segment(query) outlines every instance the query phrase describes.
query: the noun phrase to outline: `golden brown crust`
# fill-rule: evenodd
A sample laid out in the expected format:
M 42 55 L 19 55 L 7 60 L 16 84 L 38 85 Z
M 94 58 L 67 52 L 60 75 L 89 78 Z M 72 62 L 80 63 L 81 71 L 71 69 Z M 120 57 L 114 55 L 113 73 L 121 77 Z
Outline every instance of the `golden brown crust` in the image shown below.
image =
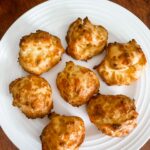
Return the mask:
M 60 72 L 57 77 L 56 82 L 61 95 L 67 102 L 74 106 L 79 106 L 86 103 L 94 94 L 98 93 L 99 88 L 100 84 L 98 78 L 94 72 L 87 68 L 77 65 L 70 61 L 71 62 L 67 62 L 64 71 Z
M 100 94 L 90 99 L 88 104 L 87 109 L 88 114 L 91 121 L 91 122 L 95 124 L 99 130 L 100 130 L 105 134 L 115 137 L 119 137 L 128 135 L 137 125 L 137 121 L 136 121 L 138 114 L 135 107 L 134 100 L 132 100 L 128 97 L 124 95 L 100 95 Z
M 36 75 L 39 75 L 47 71 L 57 64 L 61 59 L 61 55 L 63 54 L 64 50 L 61 44 L 61 42 L 59 38 L 44 31 L 38 30 L 37 29 L 36 33 L 32 33 L 26 36 L 22 37 L 22 38 L 20 41 L 19 64 L 23 67 L 23 69 L 26 71 Z
M 53 107 L 52 96 L 52 92 L 51 88 L 49 84 L 46 80 L 42 78 L 37 76 L 30 75 L 25 77 L 19 78 L 10 83 L 9 88 L 9 89 L 13 96 L 13 105 L 18 107 L 28 118 L 40 118 L 50 113 L 50 112 Z
M 113 43 L 109 44 L 107 48 L 106 47 L 107 52 L 106 56 L 102 62 L 96 68 L 99 74 L 105 82 L 109 85 L 128 85 L 132 83 L 134 81 L 138 79 L 141 75 L 144 67 L 145 67 L 146 63 L 146 59 L 144 54 L 141 48 L 136 42 L 134 39 L 125 44 L 116 43 Z
M 49 124 L 44 128 L 40 137 L 41 137 L 42 146 L 42 150 L 78 150 L 78 148 L 82 143 L 84 141 L 85 135 L 85 128 L 83 120 L 81 118 L 74 116 L 64 116 L 56 115 L 55 113 L 55 115 L 51 117 L 51 120 Z
M 67 50 L 66 50 L 69 55 L 76 59 L 81 60 L 87 60 L 98 54 L 103 50 L 107 43 L 108 35 L 108 34 L 107 30 L 103 27 L 99 25 L 94 25 L 90 22 L 88 18 L 87 17 L 82 20 L 83 19 L 79 18 L 71 24 L 68 30 L 66 38 L 68 45 Z

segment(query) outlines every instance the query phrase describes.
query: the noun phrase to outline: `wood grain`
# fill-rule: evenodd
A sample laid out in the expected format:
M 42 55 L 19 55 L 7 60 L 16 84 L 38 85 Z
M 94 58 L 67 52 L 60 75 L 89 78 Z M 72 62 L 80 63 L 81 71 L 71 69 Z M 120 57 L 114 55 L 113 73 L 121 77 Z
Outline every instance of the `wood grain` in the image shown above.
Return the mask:
M 25 12 L 34 6 L 35 6 L 40 3 L 46 1 L 44 0 L 0 0 L 0 38 L 3 36 L 6 31 L 15 20 Z M 129 10 L 139 17 L 150 29 L 150 0 L 112 0 L 112 1 L 121 5 Z M 0 127 L 0 150 L 18 150 L 12 143 L 5 134 Z M 141 150 L 150 150 L 150 139 L 149 142 L 146 143 Z
M 111 0 L 114 2 L 126 8 L 136 15 L 138 17 L 150 28 L 150 0 Z
M 2 36 L 13 22 L 20 16 L 28 10 L 42 2 L 47 1 L 45 0 L 0 0 L 0 39 Z

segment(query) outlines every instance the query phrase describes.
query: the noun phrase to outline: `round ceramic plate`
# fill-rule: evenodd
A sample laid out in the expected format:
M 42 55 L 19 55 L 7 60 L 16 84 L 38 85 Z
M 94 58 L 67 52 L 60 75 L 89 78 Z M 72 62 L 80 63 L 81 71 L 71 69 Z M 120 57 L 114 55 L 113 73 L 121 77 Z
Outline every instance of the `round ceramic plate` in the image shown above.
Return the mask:
M 11 81 L 15 79 L 26 75 L 27 73 L 23 71 L 18 62 L 19 41 L 21 37 L 32 32 L 34 32 L 38 29 L 47 31 L 61 38 L 64 47 L 66 47 L 66 43 L 65 38 L 68 27 L 77 17 L 85 18 L 87 15 L 93 23 L 103 25 L 108 30 L 109 36 L 109 42 L 119 41 L 120 42 L 127 42 L 134 38 L 141 46 L 147 58 L 148 64 L 141 78 L 130 86 L 107 86 L 100 78 L 101 85 L 100 92 L 104 94 L 124 94 L 136 100 L 137 111 L 139 112 L 138 125 L 132 133 L 125 137 L 121 138 L 113 138 L 105 135 L 98 131 L 94 125 L 90 122 L 86 112 L 85 105 L 78 108 L 71 106 L 62 99 L 56 86 L 55 82 L 58 72 L 62 71 L 67 61 L 71 60 L 78 64 L 92 69 L 95 65 L 99 64 L 104 57 L 105 53 L 99 55 L 86 62 L 81 61 L 77 61 L 65 54 L 63 56 L 61 62 L 48 72 L 41 75 L 48 80 L 51 85 L 53 90 L 54 110 L 58 113 L 68 115 L 74 115 L 82 117 L 86 125 L 86 137 L 80 149 L 81 150 L 98 150 L 102 149 L 117 150 L 123 149 L 128 150 L 135 150 L 141 147 L 148 139 L 150 135 L 150 99 L 149 101 L 150 93 L 149 91 L 150 87 L 150 69 L 149 65 L 150 59 L 150 32 L 146 26 L 136 17 L 128 11 L 121 7 L 109 1 L 103 0 L 51 0 L 37 6 L 26 13 L 17 20 L 9 29 L 1 40 L 0 51 L 0 123 L 5 132 L 15 145 L 22 150 L 41 150 L 41 145 L 39 137 L 43 128 L 48 122 L 48 118 L 38 119 L 34 119 L 34 120 L 26 118 L 23 113 L 22 114 L 18 108 L 12 106 L 12 96 L 9 92 L 8 88 Z

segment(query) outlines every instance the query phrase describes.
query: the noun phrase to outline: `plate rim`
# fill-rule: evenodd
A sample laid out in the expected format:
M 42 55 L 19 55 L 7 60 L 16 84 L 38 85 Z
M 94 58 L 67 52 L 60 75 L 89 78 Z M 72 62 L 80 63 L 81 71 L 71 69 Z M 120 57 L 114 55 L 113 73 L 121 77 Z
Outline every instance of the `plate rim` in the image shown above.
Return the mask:
M 57 2 L 55 1 L 60 2 L 62 1 L 60 0 L 49 0 L 51 1 L 46 1 L 39 4 L 35 6 L 28 10 L 24 13 L 11 24 L 5 33 L 2 37 L 0 41 L 0 47 L 2 46 L 3 40 L 4 40 L 6 35 L 8 34 L 10 30 L 20 19 L 25 18 L 23 17 L 32 11 L 36 9 L 38 9 L 38 7 L 41 7 L 47 4 L 48 3 Z M 147 32 L 148 30 L 147 37 L 148 35 L 150 40 L 150 31 L 149 29 L 138 17 L 128 10 L 120 5 L 108 0 L 102 0 L 100 1 L 107 2 L 111 3 L 111 5 L 115 5 L 119 8 L 127 12 L 128 14 L 129 15 L 135 18 L 139 23 L 140 24 L 141 24 L 144 29 L 145 27 L 145 33 L 147 29 Z M 15 136 L 10 136 L 9 131 L 10 129 L 4 127 L 4 123 L 3 125 L 1 117 L 0 118 L 0 125 L 2 129 L 7 136 L 13 144 L 17 147 L 18 147 L 18 145 L 16 141 L 17 140 L 13 140 L 16 138 L 12 138 Z M 149 129 L 147 133 L 145 133 L 146 138 L 142 138 L 145 140 L 140 140 L 140 142 L 137 142 L 139 143 L 132 148 L 136 149 L 141 148 L 146 142 L 147 141 L 150 139 L 150 126 Z M 0 56 L 2 52 L 3 51 L 0 51 Z M 149 120 L 149 126 L 150 124 L 150 118 Z M 2 115 L 0 112 L 0 117 Z M 70 0 L 66 0 L 64 1 L 68 1 Z M 85 1 L 87 0 L 83 0 L 81 1 Z M 95 0 L 93 1 L 97 1 L 99 0 Z M 76 0 L 71 0 L 74 1 Z

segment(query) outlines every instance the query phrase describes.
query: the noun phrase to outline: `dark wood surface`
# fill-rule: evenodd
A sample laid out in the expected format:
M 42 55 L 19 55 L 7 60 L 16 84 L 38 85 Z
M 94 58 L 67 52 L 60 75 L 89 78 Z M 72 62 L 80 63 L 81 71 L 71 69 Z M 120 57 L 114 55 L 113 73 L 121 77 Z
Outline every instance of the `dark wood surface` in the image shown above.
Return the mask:
M 15 20 L 25 12 L 34 6 L 45 1 L 46 0 L 0 0 L 0 38 L 3 36 L 6 31 Z M 150 0 L 112 0 L 112 1 L 121 5 L 129 10 L 139 17 L 150 29 Z M 17 149 L 8 138 L 2 130 L 0 127 L 0 150 L 17 150 Z M 150 140 L 140 149 L 143 150 L 150 150 Z

